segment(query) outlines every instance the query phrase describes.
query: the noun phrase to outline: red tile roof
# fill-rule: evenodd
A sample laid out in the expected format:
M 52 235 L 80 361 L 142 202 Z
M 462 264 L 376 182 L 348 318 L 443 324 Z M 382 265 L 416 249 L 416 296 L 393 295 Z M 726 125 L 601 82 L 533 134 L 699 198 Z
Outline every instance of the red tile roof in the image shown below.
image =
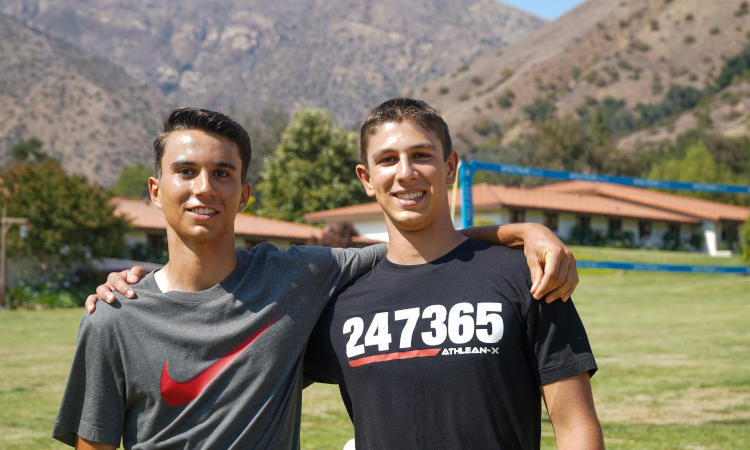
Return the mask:
M 242 237 L 263 239 L 276 238 L 304 241 L 314 237 L 319 237 L 323 229 L 309 225 L 262 217 L 244 214 L 237 214 L 235 221 L 235 234 Z M 116 207 L 114 214 L 118 216 L 125 216 L 136 228 L 151 230 L 166 230 L 166 222 L 163 212 L 150 200 L 132 199 L 116 197 L 111 200 Z M 381 242 L 363 237 L 354 237 L 354 243 L 371 244 Z
M 745 221 L 750 213 L 748 208 L 650 191 L 646 189 L 601 183 L 594 183 L 582 181 L 573 181 L 530 189 L 483 184 L 474 185 L 472 193 L 474 205 L 477 210 L 497 209 L 503 206 L 585 214 L 589 214 L 695 224 L 700 224 L 700 218 Z M 382 210 L 376 202 L 310 213 L 305 215 L 307 222 L 330 222 L 370 217 L 375 218 L 382 216 Z M 461 206 L 461 197 L 459 189 L 457 208 Z M 449 202 L 452 196 L 449 192 Z
M 622 200 L 704 219 L 714 220 L 746 221 L 750 213 L 750 208 L 718 202 L 694 198 L 635 187 L 606 183 L 583 181 L 578 180 L 543 186 L 533 189 L 540 191 L 549 192 L 590 194 Z

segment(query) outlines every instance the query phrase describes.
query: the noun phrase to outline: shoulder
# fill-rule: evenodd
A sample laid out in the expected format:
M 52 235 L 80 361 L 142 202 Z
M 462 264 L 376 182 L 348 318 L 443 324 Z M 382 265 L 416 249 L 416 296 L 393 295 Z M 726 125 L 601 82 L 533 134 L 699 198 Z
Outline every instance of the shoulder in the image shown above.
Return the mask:
M 118 327 L 120 323 L 128 323 L 135 309 L 139 308 L 142 303 L 138 301 L 153 296 L 146 287 L 143 279 L 136 284 L 131 286 L 135 294 L 135 299 L 129 299 L 118 292 L 114 292 L 115 299 L 112 304 L 100 300 L 96 304 L 96 309 L 92 314 L 84 313 L 84 317 L 82 323 L 94 328 L 100 333 L 106 333 Z
M 515 249 L 489 243 L 472 239 L 468 249 L 472 254 L 477 263 L 496 271 L 498 268 L 507 273 L 523 277 L 530 277 L 527 261 L 523 250 Z

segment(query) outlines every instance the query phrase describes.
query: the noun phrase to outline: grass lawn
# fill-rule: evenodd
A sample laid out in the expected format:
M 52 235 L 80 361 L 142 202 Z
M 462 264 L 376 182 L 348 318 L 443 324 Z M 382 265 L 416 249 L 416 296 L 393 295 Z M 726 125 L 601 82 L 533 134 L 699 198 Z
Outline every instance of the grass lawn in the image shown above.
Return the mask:
M 600 369 L 592 381 L 598 410 L 609 449 L 745 449 L 750 441 L 750 278 L 724 275 L 635 273 L 585 271 L 574 299 L 588 331 Z M 49 437 L 73 353 L 81 309 L 45 311 L 0 311 L 0 450 L 66 448 Z M 353 432 L 336 387 L 315 385 L 305 391 L 302 424 L 302 449 L 341 449 Z M 542 448 L 554 449 L 554 439 L 549 421 L 544 419 Z M 574 249 L 578 258 L 583 259 L 585 252 Z M 625 260 L 618 252 L 616 260 Z M 605 254 L 601 259 L 616 258 Z

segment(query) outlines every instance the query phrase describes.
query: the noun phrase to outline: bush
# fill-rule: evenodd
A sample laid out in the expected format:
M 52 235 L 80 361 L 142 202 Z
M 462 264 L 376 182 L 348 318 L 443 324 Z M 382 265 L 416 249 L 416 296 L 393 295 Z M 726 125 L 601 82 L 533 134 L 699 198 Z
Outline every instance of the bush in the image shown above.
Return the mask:
M 441 86 L 438 91 L 439 94 L 444 95 L 449 93 L 449 88 L 445 86 Z
M 717 88 L 720 90 L 730 85 L 735 77 L 742 76 L 744 72 L 750 69 L 750 44 L 747 44 L 739 55 L 727 60 L 720 74 L 716 79 Z
M 67 308 L 83 306 L 88 295 L 95 292 L 95 288 L 99 281 L 106 279 L 106 274 L 93 271 L 81 271 L 74 273 L 56 273 L 47 278 L 43 276 L 35 279 L 23 278 L 7 290 L 7 298 L 9 306 L 14 309 L 21 308 Z
M 549 99 L 536 98 L 533 102 L 524 106 L 523 110 L 530 120 L 535 121 L 541 121 L 547 118 L 556 112 L 557 108 Z
M 458 100 L 462 102 L 467 100 L 471 97 L 467 94 L 465 93 L 459 96 Z
M 508 89 L 504 93 L 504 94 L 496 99 L 497 105 L 503 108 L 509 108 L 513 106 L 513 102 L 515 98 L 515 95 L 513 91 Z
M 703 96 L 704 92 L 689 86 L 685 87 L 677 85 L 672 85 L 662 102 L 651 105 L 638 104 L 634 109 L 641 114 L 640 120 L 640 126 L 649 126 L 664 118 L 690 109 L 696 106 Z
M 750 215 L 744 225 L 744 232 L 742 238 L 742 254 L 743 260 L 746 264 L 750 265 Z

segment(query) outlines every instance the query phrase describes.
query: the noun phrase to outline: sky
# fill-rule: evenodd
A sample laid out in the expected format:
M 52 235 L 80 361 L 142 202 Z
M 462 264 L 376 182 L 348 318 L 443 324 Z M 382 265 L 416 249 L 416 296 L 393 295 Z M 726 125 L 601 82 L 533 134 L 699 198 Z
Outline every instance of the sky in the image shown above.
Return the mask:
M 584 1 L 585 0 L 501 0 L 505 3 L 535 14 L 545 19 L 551 20 L 558 17 Z

